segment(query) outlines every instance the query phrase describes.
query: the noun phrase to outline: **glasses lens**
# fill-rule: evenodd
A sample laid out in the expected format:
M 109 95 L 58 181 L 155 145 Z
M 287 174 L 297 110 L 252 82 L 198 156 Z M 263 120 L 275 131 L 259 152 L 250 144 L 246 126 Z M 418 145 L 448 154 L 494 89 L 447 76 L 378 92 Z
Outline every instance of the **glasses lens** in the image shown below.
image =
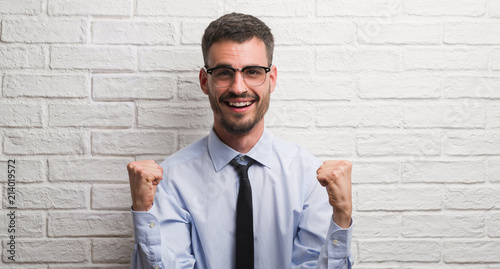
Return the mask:
M 216 68 L 218 69 L 214 69 L 212 74 L 213 80 L 215 85 L 219 87 L 227 87 L 231 85 L 235 74 L 233 70 L 228 68 Z
M 252 86 L 259 86 L 263 84 L 266 78 L 266 73 L 264 68 L 262 67 L 249 67 L 244 70 L 244 79 L 247 85 Z

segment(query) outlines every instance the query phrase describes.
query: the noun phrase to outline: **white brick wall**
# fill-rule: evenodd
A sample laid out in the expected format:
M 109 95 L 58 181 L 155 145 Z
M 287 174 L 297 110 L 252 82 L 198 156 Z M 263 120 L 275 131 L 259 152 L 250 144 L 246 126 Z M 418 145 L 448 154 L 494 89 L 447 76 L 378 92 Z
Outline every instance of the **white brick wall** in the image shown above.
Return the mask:
M 16 269 L 128 269 L 133 240 L 128 179 L 125 166 L 129 161 L 151 158 L 159 161 L 207 133 L 212 117 L 208 101 L 197 83 L 198 70 L 203 64 L 199 41 L 207 24 L 222 14 L 237 11 L 260 16 L 273 30 L 276 38 L 275 61 L 280 75 L 266 123 L 274 133 L 302 145 L 322 159 L 350 159 L 353 163 L 354 239 L 352 251 L 358 268 L 443 268 L 500 268 L 500 0 L 262 0 L 250 1 L 224 0 L 0 0 L 0 185 L 2 209 L 0 216 L 1 268 Z M 16 158 L 16 263 L 8 260 L 8 231 L 7 162 Z

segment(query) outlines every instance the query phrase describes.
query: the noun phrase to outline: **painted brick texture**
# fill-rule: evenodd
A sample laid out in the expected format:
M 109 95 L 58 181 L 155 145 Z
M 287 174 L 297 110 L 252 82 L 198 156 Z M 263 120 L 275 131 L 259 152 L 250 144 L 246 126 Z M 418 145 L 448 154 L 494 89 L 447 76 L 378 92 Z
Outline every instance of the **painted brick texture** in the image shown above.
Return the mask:
M 159 161 L 208 133 L 213 120 L 210 104 L 198 85 L 198 73 L 203 64 L 200 46 L 203 31 L 210 21 L 226 13 L 237 11 L 258 16 L 272 28 L 276 44 L 273 63 L 278 69 L 278 82 L 265 123 L 273 133 L 303 146 L 321 159 L 349 159 L 354 163 L 353 177 L 354 235 L 352 249 L 356 268 L 460 269 L 471 268 L 500 268 L 500 0 L 258 0 L 254 1 L 222 0 L 0 0 L 0 185 L 2 210 L 0 215 L 1 269 L 128 269 L 133 247 L 133 227 L 130 212 L 131 201 L 126 164 L 134 160 L 151 159 Z M 16 262 L 8 260 L 9 234 L 8 162 L 16 159 Z

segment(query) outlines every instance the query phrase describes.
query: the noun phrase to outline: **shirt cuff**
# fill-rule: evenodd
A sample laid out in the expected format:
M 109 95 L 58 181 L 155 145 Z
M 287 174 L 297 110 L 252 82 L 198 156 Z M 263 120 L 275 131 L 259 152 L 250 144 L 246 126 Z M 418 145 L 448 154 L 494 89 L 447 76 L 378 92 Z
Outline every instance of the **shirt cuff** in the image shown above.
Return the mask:
M 326 242 L 327 245 L 328 257 L 336 259 L 348 258 L 350 256 L 350 252 L 352 236 L 353 223 L 352 218 L 349 228 L 345 229 L 340 227 L 331 219 L 329 230 L 326 238 L 330 242 Z
M 150 246 L 155 245 L 161 245 L 161 235 L 160 226 L 158 221 L 156 217 L 152 214 L 146 211 L 135 211 L 131 209 L 133 222 L 134 226 L 134 234 L 136 243 L 143 244 Z

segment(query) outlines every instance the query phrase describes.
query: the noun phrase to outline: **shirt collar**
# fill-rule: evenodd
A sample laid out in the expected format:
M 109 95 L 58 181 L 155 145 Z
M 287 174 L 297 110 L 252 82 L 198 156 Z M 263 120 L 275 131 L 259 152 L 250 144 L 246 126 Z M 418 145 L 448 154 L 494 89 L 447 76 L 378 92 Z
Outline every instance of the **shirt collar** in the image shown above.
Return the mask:
M 273 135 L 265 127 L 263 134 L 255 146 L 246 154 L 242 154 L 234 150 L 222 142 L 218 137 L 212 128 L 208 137 L 208 150 L 216 172 L 220 171 L 223 167 L 227 165 L 230 161 L 239 155 L 245 155 L 253 159 L 259 163 L 269 168 L 270 168 L 271 164 L 272 152 L 272 141 Z

